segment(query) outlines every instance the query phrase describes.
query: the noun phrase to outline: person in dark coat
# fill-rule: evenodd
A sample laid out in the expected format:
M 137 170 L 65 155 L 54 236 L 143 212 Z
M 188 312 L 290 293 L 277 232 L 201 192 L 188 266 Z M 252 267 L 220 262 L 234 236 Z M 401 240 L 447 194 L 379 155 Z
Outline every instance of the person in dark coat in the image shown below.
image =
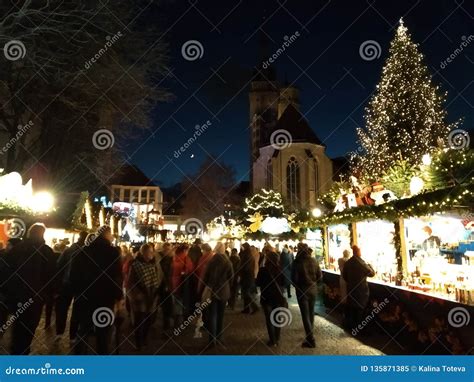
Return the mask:
M 163 329 L 165 332 L 171 329 L 174 313 L 173 306 L 172 283 L 172 269 L 173 259 L 174 253 L 170 243 L 164 243 L 162 250 L 160 254 L 160 264 L 163 274 L 163 281 L 160 288 L 159 292 L 160 296 L 160 306 L 162 310 L 163 322 Z
M 369 287 L 367 281 L 367 277 L 371 277 L 375 276 L 375 272 L 371 265 L 362 260 L 360 248 L 354 245 L 352 248 L 353 256 L 345 262 L 342 273 L 342 276 L 346 282 L 347 286 L 346 317 L 345 325 L 347 329 L 354 329 L 362 320 L 364 311 L 367 306 L 369 299 Z
M 12 327 L 12 331 L 10 352 L 14 355 L 26 355 L 30 353 L 30 348 L 35 332 L 40 320 L 45 301 L 49 300 L 53 292 L 52 286 L 55 274 L 55 259 L 52 249 L 45 244 L 44 237 L 46 227 L 40 223 L 35 223 L 28 229 L 27 238 L 6 253 L 4 260 L 10 276 L 5 282 L 4 287 L 11 313 L 15 312 L 23 306 L 28 306 L 16 318 Z
M 60 283 L 59 293 L 56 302 L 56 340 L 59 340 L 64 333 L 69 309 L 73 300 L 73 294 L 71 288 L 71 271 L 73 258 L 82 250 L 87 236 L 87 232 L 81 230 L 77 242 L 73 244 L 61 254 L 57 261 L 57 269 L 62 275 Z M 76 304 L 74 302 L 71 316 L 69 334 L 70 340 L 74 340 L 76 337 L 78 325 L 77 310 Z
M 208 347 L 213 347 L 218 343 L 222 343 L 223 325 L 224 315 L 226 304 L 230 297 L 231 284 L 234 276 L 231 262 L 225 252 L 225 247 L 223 243 L 218 242 L 214 250 L 215 254 L 208 262 L 204 276 L 203 282 L 205 290 L 203 292 L 203 300 L 207 305 L 208 314 L 206 316 L 208 322 L 205 323 L 205 327 L 208 331 L 209 335 L 209 340 Z M 211 302 L 205 300 L 207 294 L 210 298 Z M 209 293 L 205 292 L 207 288 Z
M 110 227 L 102 226 L 98 231 L 97 236 L 86 239 L 84 250 L 73 259 L 71 271 L 71 287 L 78 304 L 79 317 L 78 340 L 75 347 L 75 353 L 84 354 L 86 350 L 86 342 L 89 335 L 94 334 L 96 339 L 96 354 L 110 354 L 109 345 L 112 326 L 115 320 L 115 306 L 123 297 L 122 286 L 123 280 L 121 266 L 120 250 L 112 245 L 113 236 Z
M 244 308 L 241 312 L 247 314 L 252 314 L 258 311 L 258 306 L 255 300 L 255 292 L 256 288 L 255 281 L 255 274 L 256 264 L 254 256 L 252 255 L 250 245 L 247 243 L 243 243 L 242 248 L 240 254 L 240 267 L 239 271 L 241 287 L 242 296 L 244 303 Z
M 10 276 L 9 270 L 4 257 L 15 246 L 22 242 L 21 238 L 9 238 L 6 247 L 0 250 L 0 329 L 5 323 L 9 314 L 8 300 L 7 295 L 5 288 L 5 282 Z
M 236 248 L 231 249 L 230 261 L 231 261 L 234 272 L 234 277 L 231 284 L 231 295 L 228 303 L 229 307 L 233 310 L 235 309 L 235 303 L 236 303 L 239 290 L 239 276 L 238 271 L 240 267 L 240 261 L 241 261 Z
M 291 298 L 291 268 L 293 261 L 293 255 L 289 251 L 288 245 L 285 245 L 280 254 L 280 265 L 282 270 L 283 280 L 283 288 L 286 289 L 288 299 Z
M 279 345 L 281 329 L 282 325 L 278 322 L 278 316 L 284 317 L 284 312 L 279 310 L 282 308 L 287 308 L 288 304 L 282 292 L 283 276 L 279 261 L 279 255 L 275 252 L 273 248 L 266 248 L 265 255 L 264 266 L 260 268 L 257 278 L 257 286 L 260 287 L 261 293 L 260 302 L 265 315 L 267 331 L 269 336 L 268 347 L 274 347 Z
M 306 335 L 305 341 L 302 343 L 302 347 L 309 348 L 314 348 L 316 344 L 313 332 L 314 324 L 314 309 L 317 293 L 317 284 L 322 278 L 322 273 L 318 263 L 311 255 L 311 250 L 306 244 L 300 243 L 298 246 L 298 251 L 292 266 L 292 282 L 295 288 L 298 303 Z
M 198 288 L 199 280 L 196 272 L 198 265 L 203 253 L 202 254 L 201 244 L 202 244 L 200 239 L 196 239 L 193 245 L 189 248 L 188 256 L 191 261 L 193 265 L 192 273 L 189 278 L 189 303 L 192 308 L 199 302 L 199 297 Z

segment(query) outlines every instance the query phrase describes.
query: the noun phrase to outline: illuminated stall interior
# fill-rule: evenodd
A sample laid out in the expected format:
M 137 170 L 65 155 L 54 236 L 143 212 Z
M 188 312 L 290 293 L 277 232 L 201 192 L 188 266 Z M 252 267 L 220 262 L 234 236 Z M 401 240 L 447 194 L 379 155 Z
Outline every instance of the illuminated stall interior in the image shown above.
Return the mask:
M 464 216 L 448 213 L 405 219 L 404 230 L 407 260 L 407 272 L 408 276 L 406 282 L 409 288 L 441 296 L 447 299 L 467 304 L 474 305 L 473 293 L 474 289 L 474 232 L 473 222 L 468 214 Z

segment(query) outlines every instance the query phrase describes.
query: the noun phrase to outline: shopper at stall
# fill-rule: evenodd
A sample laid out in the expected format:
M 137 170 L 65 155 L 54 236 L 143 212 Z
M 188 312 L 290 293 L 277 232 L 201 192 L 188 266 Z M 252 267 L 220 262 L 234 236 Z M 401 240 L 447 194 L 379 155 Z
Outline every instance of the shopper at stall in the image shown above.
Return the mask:
M 298 246 L 298 251 L 292 266 L 292 282 L 295 288 L 298 303 L 306 335 L 304 342 L 302 343 L 302 347 L 309 348 L 314 348 L 316 344 L 313 332 L 314 324 L 314 309 L 317 293 L 317 283 L 322 279 L 322 273 L 318 263 L 311 255 L 311 250 L 306 244 L 300 243 Z
M 57 264 L 57 269 L 62 273 L 62 277 L 60 283 L 59 293 L 56 302 L 56 340 L 59 340 L 64 333 L 66 325 L 68 312 L 73 300 L 73 294 L 71 288 L 71 270 L 73 258 L 82 251 L 87 236 L 87 232 L 81 230 L 77 242 L 73 244 L 62 253 L 58 259 Z M 74 340 L 77 334 L 78 322 L 77 315 L 78 313 L 76 304 L 73 304 L 70 323 L 69 336 L 70 340 Z
M 260 268 L 257 279 L 257 286 L 260 287 L 261 293 L 260 302 L 265 315 L 266 325 L 269 338 L 267 345 L 271 347 L 279 346 L 281 327 L 272 316 L 276 309 L 287 308 L 288 304 L 286 298 L 284 297 L 282 284 L 284 283 L 284 278 L 280 264 L 280 260 L 279 256 L 273 248 L 270 247 L 266 249 L 265 255 L 264 266 Z
M 258 311 L 258 306 L 255 300 L 256 300 L 255 272 L 256 266 L 255 258 L 252 255 L 250 246 L 247 242 L 242 244 L 242 249 L 240 253 L 240 267 L 239 272 L 241 285 L 241 289 L 244 306 L 242 313 L 247 314 L 252 314 Z
M 371 277 L 375 276 L 375 272 L 370 264 L 366 263 L 362 258 L 361 251 L 359 247 L 355 245 L 352 247 L 353 255 L 344 265 L 342 273 L 343 278 L 347 284 L 347 303 L 345 327 L 350 330 L 354 329 L 362 320 L 364 311 L 369 301 L 369 287 L 367 281 L 367 277 Z
M 140 253 L 133 261 L 130 268 L 127 293 L 129 298 L 133 317 L 133 329 L 135 337 L 136 347 L 140 349 L 147 344 L 147 336 L 155 313 L 157 309 L 157 299 L 158 291 L 162 281 L 162 271 L 156 262 L 154 251 L 152 244 L 143 244 L 140 249 Z
M 11 312 L 15 312 L 23 307 L 21 314 L 17 314 L 12 329 L 10 352 L 14 355 L 26 355 L 30 353 L 30 346 L 39 323 L 44 304 L 51 296 L 53 292 L 51 283 L 54 279 L 56 263 L 52 249 L 45 244 L 44 237 L 46 227 L 40 223 L 34 223 L 27 232 L 27 238 L 6 253 L 3 260 L 9 275 L 4 284 L 4 290 Z
M 212 301 L 206 309 L 208 310 L 207 321 L 205 326 L 209 334 L 209 340 L 208 347 L 213 347 L 218 344 L 222 344 L 222 336 L 224 315 L 226 304 L 230 297 L 231 284 L 233 279 L 233 275 L 232 264 L 225 252 L 225 245 L 219 241 L 214 250 L 215 254 L 209 262 L 204 275 L 204 283 L 203 300 L 207 302 L 209 298 Z
M 346 305 L 347 295 L 347 284 L 342 276 L 343 271 L 345 263 L 349 260 L 350 256 L 350 254 L 349 250 L 345 249 L 343 252 L 343 256 L 342 257 L 338 259 L 338 265 L 341 277 L 339 278 L 340 290 L 340 303 L 344 305 L 345 306 Z
M 186 244 L 180 244 L 175 251 L 175 256 L 173 257 L 172 270 L 172 275 L 171 279 L 174 307 L 175 325 L 180 325 L 183 321 L 184 315 L 188 315 L 192 310 L 190 302 L 190 281 L 193 270 L 193 264 L 188 256 L 189 246 Z
M 94 335 L 96 339 L 95 353 L 100 354 L 110 354 L 109 346 L 111 331 L 115 316 L 115 306 L 123 297 L 122 286 L 123 280 L 122 276 L 120 250 L 112 245 L 113 236 L 109 226 L 101 226 L 98 231 L 96 236 L 86 238 L 86 242 L 83 253 L 74 257 L 71 270 L 71 287 L 78 304 L 79 318 L 78 338 L 74 351 L 79 354 L 84 354 L 88 347 L 86 343 L 90 335 Z
M 235 309 L 235 305 L 237 300 L 239 289 L 239 276 L 238 271 L 240 267 L 240 261 L 241 261 L 236 248 L 231 249 L 230 260 L 231 261 L 234 273 L 234 277 L 231 284 L 231 295 L 228 304 L 229 307 L 233 310 Z
M 279 257 L 280 265 L 282 270 L 283 280 L 283 288 L 286 289 L 288 299 L 291 298 L 291 268 L 293 261 L 293 257 L 289 250 L 287 243 L 283 248 Z

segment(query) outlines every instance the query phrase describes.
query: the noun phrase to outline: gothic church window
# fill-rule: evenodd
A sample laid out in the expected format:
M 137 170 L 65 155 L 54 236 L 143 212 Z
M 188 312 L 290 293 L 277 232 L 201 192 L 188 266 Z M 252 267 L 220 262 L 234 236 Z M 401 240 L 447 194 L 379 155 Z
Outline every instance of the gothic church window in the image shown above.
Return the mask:
M 300 203 L 300 168 L 298 163 L 295 157 L 291 157 L 287 165 L 287 194 L 288 200 L 290 204 L 293 208 L 298 208 Z

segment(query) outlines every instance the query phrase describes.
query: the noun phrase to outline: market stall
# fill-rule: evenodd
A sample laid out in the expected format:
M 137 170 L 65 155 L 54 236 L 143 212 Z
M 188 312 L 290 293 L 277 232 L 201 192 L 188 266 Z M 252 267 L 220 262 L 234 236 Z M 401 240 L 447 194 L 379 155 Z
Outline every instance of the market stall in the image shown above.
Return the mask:
M 449 187 L 448 188 L 376 205 L 353 207 L 328 214 L 312 223 L 323 228 L 327 242 L 325 257 L 326 261 L 322 262 L 325 291 L 324 302 L 330 314 L 341 310 L 339 283 L 340 273 L 337 263 L 344 249 L 349 249 L 356 243 L 361 249 L 363 258 L 375 268 L 376 276 L 368 280 L 371 296 L 369 307 L 387 299 L 390 303 L 374 319 L 375 329 L 397 336 L 397 342 L 408 351 L 417 351 L 428 348 L 427 353 L 464 353 L 474 346 L 474 330 L 471 318 L 474 314 L 474 240 L 473 185 Z

